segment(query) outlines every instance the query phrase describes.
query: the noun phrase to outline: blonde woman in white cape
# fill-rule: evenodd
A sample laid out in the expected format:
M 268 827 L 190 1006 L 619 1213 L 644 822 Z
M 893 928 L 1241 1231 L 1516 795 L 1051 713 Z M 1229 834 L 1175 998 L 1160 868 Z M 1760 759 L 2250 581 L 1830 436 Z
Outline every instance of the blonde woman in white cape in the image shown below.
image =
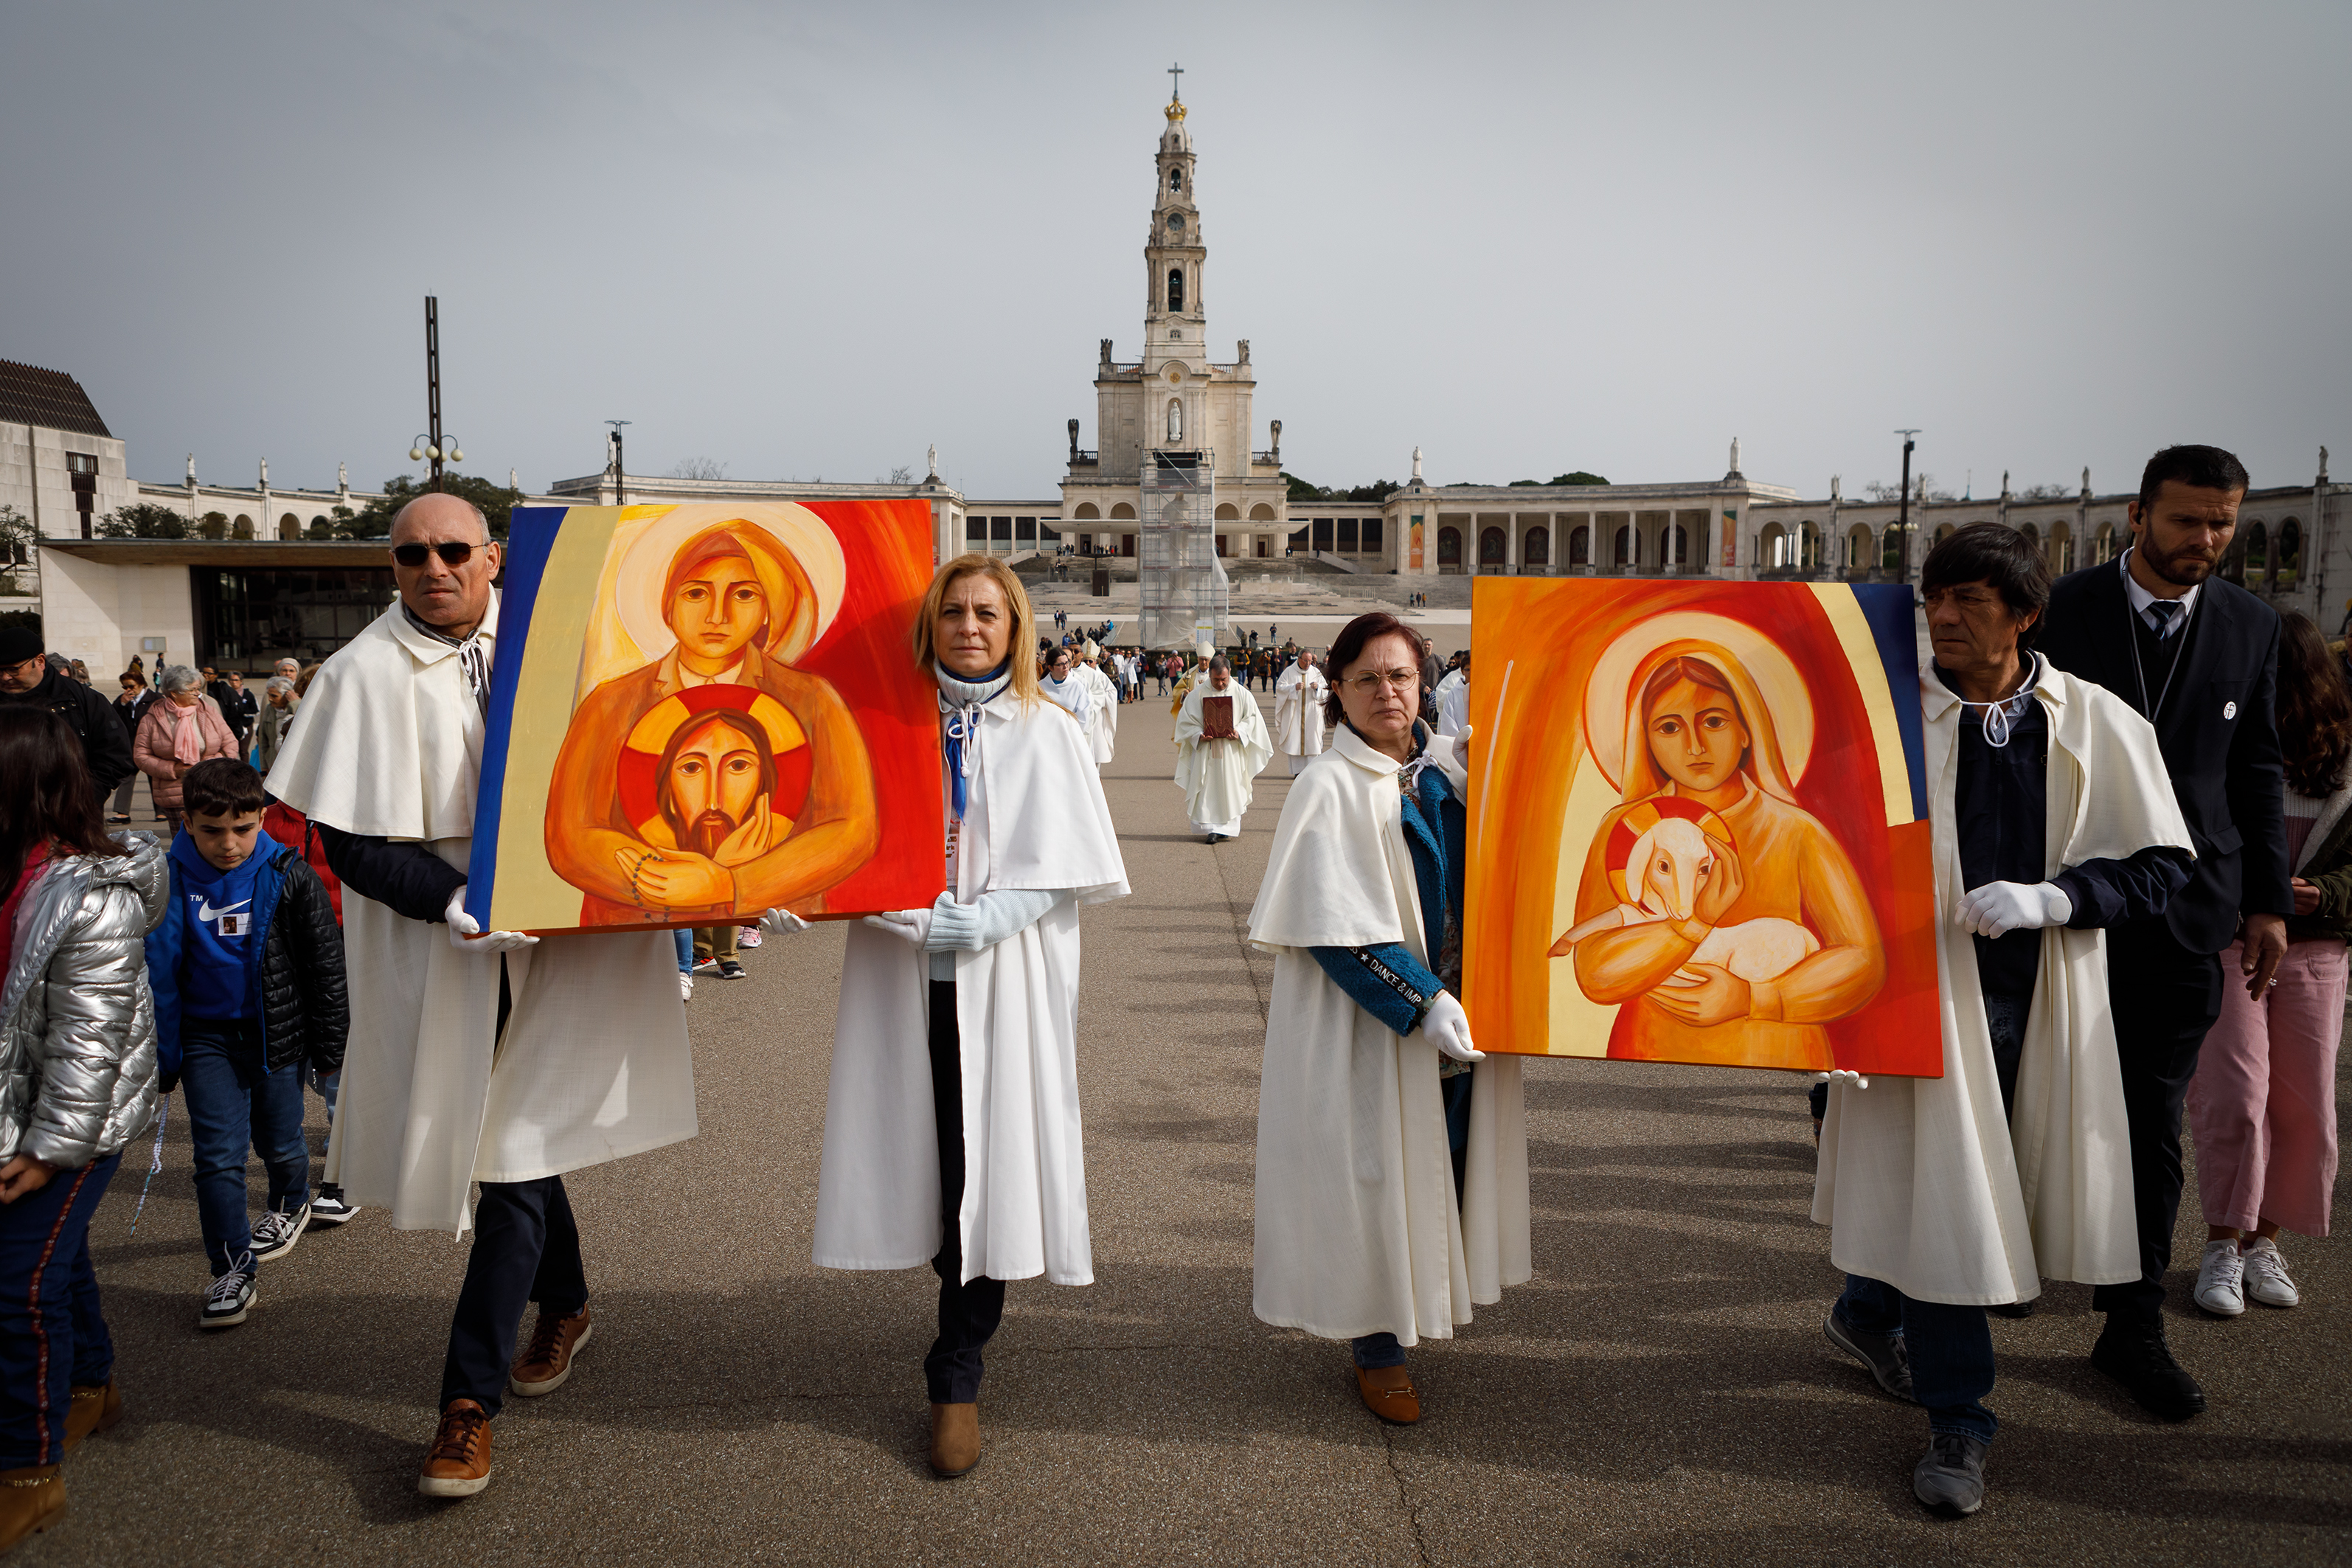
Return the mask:
M 947 889 L 931 907 L 869 918 L 848 929 L 822 1159 L 813 1257 L 820 1268 L 898 1270 L 929 1264 L 940 1278 L 940 1334 L 924 1363 L 932 1416 L 931 1465 L 940 1476 L 960 1476 L 979 1461 L 982 1352 L 1002 1317 L 1005 1281 L 1044 1275 L 1057 1285 L 1088 1285 L 1092 1275 L 1076 1059 L 1075 1016 L 1079 980 L 1079 907 L 1128 894 L 1124 868 L 1090 750 L 1074 716 L 1039 696 L 1031 606 L 1016 577 L 1001 562 L 968 554 L 941 566 L 925 598 L 915 635 L 915 660 L 940 686 Z
M 1393 1424 L 1418 1420 L 1421 1395 L 1404 1364 L 1405 1351 L 1425 1338 L 1443 1339 L 1531 1273 L 1528 1166 L 1519 1061 L 1476 1051 L 1457 994 L 1467 777 L 1455 742 L 1420 724 L 1420 647 L 1394 616 L 1373 613 L 1349 624 L 1331 648 L 1335 742 L 1292 783 L 1251 922 L 1250 940 L 1276 957 L 1262 1079 L 1256 1164 L 1254 1310 L 1265 1322 L 1352 1342 L 1358 1393 L 1373 1414 Z
M 2126 1106 L 2106 980 L 2105 926 L 2156 916 L 2189 879 L 2193 855 L 2152 728 L 2110 692 L 2066 675 L 2025 647 L 2048 601 L 2051 582 L 2037 549 L 2011 529 L 1981 523 L 1959 530 L 1935 548 L 1921 569 L 1936 668 L 1920 678 L 1933 845 L 1944 1065 L 1941 1079 L 1832 1077 L 1820 1152 L 1813 1217 L 1832 1226 L 1831 1258 L 1849 1278 L 1824 1331 L 1889 1393 L 1926 1407 L 1931 1443 L 1915 1469 L 1914 1495 L 1939 1513 L 1967 1515 L 1981 1505 L 1986 1452 L 1999 1426 L 1983 1403 L 1995 1376 L 1986 1309 L 2032 1301 L 2045 1277 L 2097 1285 L 2138 1279 L 2140 1268 Z

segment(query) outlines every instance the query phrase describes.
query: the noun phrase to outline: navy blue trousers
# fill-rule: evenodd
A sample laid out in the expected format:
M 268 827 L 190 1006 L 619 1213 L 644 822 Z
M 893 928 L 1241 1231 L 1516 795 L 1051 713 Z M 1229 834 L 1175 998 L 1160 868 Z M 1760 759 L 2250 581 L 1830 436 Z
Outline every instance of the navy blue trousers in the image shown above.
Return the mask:
M 982 1349 L 1000 1326 L 1004 1300 L 1005 1282 L 984 1276 L 962 1282 L 959 1213 L 964 1185 L 965 1162 L 961 1108 L 960 1042 L 954 982 L 930 983 L 929 1047 L 932 1072 L 944 1237 L 931 1265 L 940 1282 L 938 1312 L 939 1334 L 923 1363 L 929 1399 L 934 1404 L 974 1403 L 983 1372 Z
M 440 1398 L 444 1409 L 454 1399 L 473 1399 L 493 1416 L 500 1410 L 526 1304 L 532 1303 L 560 1318 L 572 1315 L 586 1305 L 587 1298 L 578 1231 L 560 1175 L 519 1183 L 481 1183 L 475 1215 L 476 1237 L 452 1322 Z
M 114 1356 L 87 1246 L 88 1226 L 121 1160 L 120 1152 L 79 1170 L 58 1170 L 45 1187 L 0 1207 L 0 1470 L 61 1462 L 70 1386 L 104 1384 L 112 1374 Z

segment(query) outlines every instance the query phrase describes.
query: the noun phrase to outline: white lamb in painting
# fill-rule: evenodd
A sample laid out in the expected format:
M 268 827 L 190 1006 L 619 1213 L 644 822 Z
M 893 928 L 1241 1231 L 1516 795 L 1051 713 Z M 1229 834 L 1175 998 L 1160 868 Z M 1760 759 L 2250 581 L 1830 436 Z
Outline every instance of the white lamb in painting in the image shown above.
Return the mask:
M 1628 868 L 1639 868 L 1640 904 L 1622 903 L 1571 929 L 1549 950 L 1552 958 L 1570 956 L 1577 943 L 1598 932 L 1631 925 L 1691 918 L 1696 897 L 1715 869 L 1714 847 L 1700 827 L 1686 817 L 1666 816 L 1639 837 L 1628 859 Z M 1786 919 L 1762 918 L 1714 928 L 1695 951 L 1689 963 L 1717 965 L 1750 983 L 1776 978 L 1821 947 L 1817 937 L 1801 924 Z

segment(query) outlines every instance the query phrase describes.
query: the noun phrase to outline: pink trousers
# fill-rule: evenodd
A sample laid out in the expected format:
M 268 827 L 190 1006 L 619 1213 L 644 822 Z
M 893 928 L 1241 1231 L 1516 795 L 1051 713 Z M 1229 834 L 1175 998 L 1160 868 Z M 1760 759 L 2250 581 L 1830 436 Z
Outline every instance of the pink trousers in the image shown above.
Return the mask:
M 2239 968 L 2242 949 L 2235 943 L 2221 955 L 2225 995 L 2220 1018 L 2204 1040 L 2187 1098 L 2202 1209 L 2208 1225 L 2252 1231 L 2264 1218 L 2308 1237 L 2327 1236 L 2337 1152 L 2335 1108 L 2336 1065 L 2347 997 L 2347 952 L 2343 941 L 2293 942 L 2277 973 L 2277 983 L 2263 1002 L 2248 997 Z

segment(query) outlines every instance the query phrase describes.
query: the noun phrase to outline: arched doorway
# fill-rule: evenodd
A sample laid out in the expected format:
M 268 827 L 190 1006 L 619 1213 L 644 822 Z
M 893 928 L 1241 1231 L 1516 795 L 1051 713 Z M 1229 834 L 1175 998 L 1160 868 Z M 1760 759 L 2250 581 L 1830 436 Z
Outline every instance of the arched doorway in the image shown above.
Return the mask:
M 1618 527 L 1613 542 L 1612 564 L 1622 567 L 1638 565 L 1638 538 L 1631 525 Z
M 1679 567 L 1688 565 L 1688 531 L 1683 525 L 1675 522 L 1662 531 L 1660 558 L 1662 563 Z
M 1529 566 L 1549 566 L 1549 536 L 1548 527 L 1537 526 L 1529 529 L 1525 538 L 1523 548 L 1523 563 Z
M 1857 523 L 1851 527 L 1847 535 L 1845 567 L 1850 574 L 1866 571 L 1870 566 L 1874 558 L 1874 541 L 1871 530 L 1866 524 Z
M 2063 575 L 2074 569 L 2074 542 L 2070 527 L 2063 521 L 2053 523 L 2045 553 L 2050 570 L 2055 575 Z
M 1482 569 L 1489 566 L 1499 567 L 1504 563 L 1506 555 L 1506 542 L 1503 530 L 1498 527 L 1489 527 L 1483 530 L 1479 537 L 1479 563 Z
M 1817 571 L 1822 563 L 1822 531 L 1816 524 L 1810 521 L 1800 524 L 1799 538 L 1799 565 L 1805 571 Z
M 1457 573 L 1462 569 L 1462 538 L 1459 530 L 1452 526 L 1443 526 L 1438 530 L 1437 547 L 1438 564 L 1441 571 L 1450 569 Z
M 2256 521 L 2246 532 L 2247 542 L 2243 562 L 2243 580 L 2248 586 L 2261 587 L 2267 584 L 2270 570 L 2270 540 L 2266 524 Z
M 1787 532 L 1780 524 L 1775 522 L 1767 525 L 1759 537 L 1757 565 L 1762 570 L 1780 570 L 1789 566 Z
M 1568 563 L 1572 566 L 1590 566 L 1591 560 L 1590 526 L 1580 524 L 1572 527 L 1569 535 Z
M 2282 521 L 2279 526 L 2276 545 L 2276 558 L 2273 573 L 2274 585 L 2281 591 L 2290 590 L 2298 584 L 2300 560 L 2300 525 L 2297 520 L 2291 518 Z

